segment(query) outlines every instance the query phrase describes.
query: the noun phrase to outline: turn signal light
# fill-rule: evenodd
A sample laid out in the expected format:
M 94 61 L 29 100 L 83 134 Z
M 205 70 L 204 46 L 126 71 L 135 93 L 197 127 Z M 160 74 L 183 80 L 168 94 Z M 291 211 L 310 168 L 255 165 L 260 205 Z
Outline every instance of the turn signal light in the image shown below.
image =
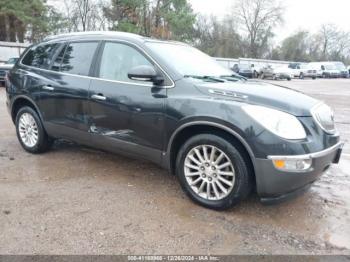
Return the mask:
M 300 172 L 307 171 L 311 168 L 312 164 L 312 159 L 273 159 L 272 161 L 276 169 L 277 169 L 288 172 Z

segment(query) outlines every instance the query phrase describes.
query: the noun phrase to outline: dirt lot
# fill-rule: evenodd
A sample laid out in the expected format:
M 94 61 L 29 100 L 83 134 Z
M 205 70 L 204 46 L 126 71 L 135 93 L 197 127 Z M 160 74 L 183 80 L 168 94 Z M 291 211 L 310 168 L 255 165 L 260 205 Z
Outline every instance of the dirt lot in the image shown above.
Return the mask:
M 17 141 L 14 127 L 6 111 L 4 89 L 0 87 L 0 254 L 7 254 L 160 254 L 346 254 L 350 254 L 350 144 L 346 146 L 343 158 L 338 166 L 334 166 L 304 195 L 290 202 L 275 206 L 262 206 L 255 195 L 231 211 L 217 212 L 205 209 L 194 204 L 185 196 L 176 180 L 165 171 L 152 164 L 79 147 L 73 144 L 60 142 L 47 154 L 36 156 L 24 152 Z M 338 127 L 344 140 L 350 140 L 350 80 L 297 80 L 289 82 L 280 80 L 279 84 L 295 88 L 327 102 L 335 108 Z

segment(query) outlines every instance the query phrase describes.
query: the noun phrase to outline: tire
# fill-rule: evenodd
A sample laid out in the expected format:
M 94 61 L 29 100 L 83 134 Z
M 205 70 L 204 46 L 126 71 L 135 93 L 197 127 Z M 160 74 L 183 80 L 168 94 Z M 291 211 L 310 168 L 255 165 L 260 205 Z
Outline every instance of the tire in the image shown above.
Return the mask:
M 273 81 L 274 80 L 278 80 L 275 74 L 272 76 Z
M 263 73 L 261 73 L 260 77 L 261 79 L 265 79 L 265 74 Z
M 316 77 L 312 77 L 313 80 L 316 80 Z
M 291 81 L 291 78 L 289 77 L 286 79 L 289 81 Z
M 302 73 L 301 72 L 299 78 L 302 79 L 304 79 L 304 74 Z
M 178 154 L 176 164 L 177 168 L 176 173 L 182 188 L 192 201 L 204 207 L 216 210 L 225 210 L 235 205 L 245 199 L 251 192 L 253 184 L 250 165 L 239 146 L 236 146 L 227 140 L 219 136 L 210 134 L 201 134 L 190 138 L 181 148 Z M 196 149 L 205 156 L 203 149 L 204 145 L 207 149 L 207 158 L 208 165 L 203 172 L 200 168 L 191 170 L 195 173 L 198 171 L 199 175 L 193 175 L 189 171 L 188 164 L 193 165 L 197 165 L 196 168 L 201 166 L 189 161 L 189 157 L 192 153 L 196 160 L 202 164 L 196 154 L 194 153 Z M 213 157 L 216 161 L 223 152 L 225 156 L 216 164 L 208 159 L 212 157 L 212 152 L 215 147 Z M 228 163 L 232 164 L 226 168 L 224 172 L 220 166 L 224 166 Z M 222 182 L 222 178 L 229 182 L 232 181 L 231 186 Z M 198 184 L 190 185 L 191 181 L 194 182 L 199 179 Z M 226 193 L 219 184 L 225 187 Z M 209 198 L 208 195 L 208 184 L 210 184 L 209 188 Z M 224 176 L 222 172 L 231 176 Z M 212 171 L 215 164 L 216 170 Z M 216 174 L 210 172 L 218 172 Z
M 22 147 L 28 152 L 33 154 L 37 154 L 45 152 L 51 147 L 53 140 L 49 138 L 36 111 L 30 107 L 26 106 L 20 109 L 17 114 L 15 122 L 16 124 L 16 129 L 17 137 Z M 30 132 L 32 140 L 25 139 L 26 134 L 30 134 L 27 132 Z M 24 126 L 29 126 L 31 122 L 31 130 L 29 131 L 24 128 Z

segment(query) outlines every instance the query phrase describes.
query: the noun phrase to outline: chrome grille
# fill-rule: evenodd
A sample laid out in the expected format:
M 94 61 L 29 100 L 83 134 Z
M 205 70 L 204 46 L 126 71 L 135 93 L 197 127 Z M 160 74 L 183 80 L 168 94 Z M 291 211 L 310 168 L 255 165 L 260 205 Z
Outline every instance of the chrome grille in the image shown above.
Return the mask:
M 312 115 L 315 120 L 323 130 L 330 134 L 334 134 L 336 132 L 334 118 L 334 113 L 332 109 L 327 105 L 323 103 L 321 103 L 317 105 L 311 110 Z

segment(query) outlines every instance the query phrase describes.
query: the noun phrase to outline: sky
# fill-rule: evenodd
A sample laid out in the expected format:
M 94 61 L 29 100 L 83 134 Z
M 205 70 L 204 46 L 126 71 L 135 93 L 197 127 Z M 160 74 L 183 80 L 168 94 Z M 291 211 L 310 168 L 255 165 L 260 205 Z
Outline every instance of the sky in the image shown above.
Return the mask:
M 276 40 L 277 42 L 281 41 L 292 33 L 300 29 L 305 29 L 312 32 L 316 32 L 320 27 L 321 24 L 329 23 L 333 23 L 343 30 L 350 31 L 350 0 L 283 0 L 282 2 L 285 7 L 284 24 L 278 28 L 276 28 Z M 188 0 L 192 5 L 195 12 L 210 15 L 223 16 L 230 13 L 234 4 L 235 0 Z

